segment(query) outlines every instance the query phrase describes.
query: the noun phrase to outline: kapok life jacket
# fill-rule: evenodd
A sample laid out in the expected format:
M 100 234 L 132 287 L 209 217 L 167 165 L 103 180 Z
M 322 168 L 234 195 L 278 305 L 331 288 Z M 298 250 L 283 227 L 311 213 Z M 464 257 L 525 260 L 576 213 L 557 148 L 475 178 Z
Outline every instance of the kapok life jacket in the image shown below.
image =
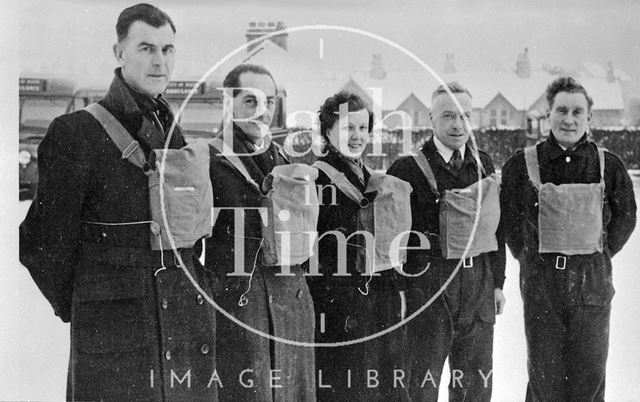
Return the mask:
M 262 226 L 261 263 L 268 266 L 291 266 L 301 264 L 309 259 L 313 254 L 313 247 L 319 212 L 319 204 L 317 194 L 315 190 L 315 183 L 318 173 L 316 169 L 304 164 L 292 164 L 275 166 L 265 179 L 269 189 L 266 194 L 262 191 L 263 183 L 258 184 L 252 179 L 242 161 L 234 154 L 219 153 L 221 157 L 225 157 L 246 180 L 252 186 L 261 194 L 261 207 L 266 208 L 267 215 L 261 219 Z M 219 151 L 225 149 L 222 139 L 216 138 L 208 143 Z
M 211 222 L 213 198 L 212 187 L 209 175 L 209 147 L 205 142 L 189 144 L 180 149 L 154 149 L 150 160 L 155 161 L 155 167 L 149 164 L 139 144 L 107 109 L 95 102 L 85 108 L 102 126 L 114 143 L 122 153 L 122 157 L 143 170 L 148 177 L 149 189 L 149 204 L 151 219 L 148 223 L 150 227 L 150 241 L 152 250 L 169 250 L 173 248 L 191 248 L 200 238 L 212 236 Z M 89 223 L 107 225 L 128 223 L 96 222 Z
M 416 151 L 413 157 L 427 180 L 432 190 L 436 196 L 439 207 L 439 239 L 442 256 L 447 259 L 456 259 L 474 257 L 483 253 L 498 250 L 496 234 L 500 219 L 499 193 L 500 185 L 494 173 L 463 189 L 457 189 L 445 190 L 444 196 L 439 192 L 434 174 L 423 151 Z M 478 164 L 482 169 L 479 157 L 475 157 Z M 481 194 L 480 203 L 478 208 L 478 200 Z M 475 231 L 472 238 L 471 236 L 475 225 Z
M 407 253 L 406 248 L 411 228 L 411 218 L 410 195 L 413 189 L 410 184 L 396 177 L 376 172 L 370 172 L 370 177 L 364 195 L 348 180 L 344 174 L 326 162 L 316 161 L 313 166 L 323 171 L 340 191 L 360 206 L 357 219 L 357 231 L 369 232 L 374 237 L 374 245 L 367 245 L 360 235 L 354 240 L 355 244 L 360 246 L 356 261 L 356 270 L 361 273 L 374 273 L 398 267 L 406 262 Z
M 537 151 L 536 146 L 525 148 L 524 154 L 529 178 L 538 195 L 538 225 L 539 253 L 559 253 L 567 255 L 590 254 L 603 251 L 603 212 L 605 184 L 604 179 L 604 152 L 603 148 L 598 148 L 598 153 L 601 179 L 599 183 L 576 183 L 556 185 L 552 183 L 541 183 Z

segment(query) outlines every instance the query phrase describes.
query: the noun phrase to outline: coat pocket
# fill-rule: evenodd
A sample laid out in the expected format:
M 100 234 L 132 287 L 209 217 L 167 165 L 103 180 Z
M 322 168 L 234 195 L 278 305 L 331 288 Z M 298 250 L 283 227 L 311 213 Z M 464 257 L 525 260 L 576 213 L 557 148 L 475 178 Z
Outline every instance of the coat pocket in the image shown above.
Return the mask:
M 148 311 L 153 302 L 145 299 L 146 292 L 144 278 L 141 273 L 129 273 L 116 276 L 112 275 L 96 275 L 78 280 L 74 286 L 72 320 L 72 342 L 80 351 L 88 353 L 111 353 L 135 350 L 144 347 L 147 336 L 148 318 Z

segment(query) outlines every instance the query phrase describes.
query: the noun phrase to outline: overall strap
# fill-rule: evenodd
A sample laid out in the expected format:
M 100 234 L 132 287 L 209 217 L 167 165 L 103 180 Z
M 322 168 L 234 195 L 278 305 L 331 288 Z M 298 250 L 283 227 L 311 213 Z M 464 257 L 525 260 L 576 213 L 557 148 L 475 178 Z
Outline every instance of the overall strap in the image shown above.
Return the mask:
M 260 192 L 260 187 L 250 175 L 242 162 L 238 157 L 238 156 L 232 153 L 230 154 L 223 154 L 224 144 L 221 138 L 214 138 L 208 143 L 221 153 L 219 154 L 225 157 L 234 167 L 237 170 L 241 173 L 248 183 L 256 187 Z
M 440 194 L 438 190 L 435 176 L 424 153 L 420 150 L 416 151 L 413 156 L 413 157 L 418 166 L 427 180 L 432 190 L 438 198 L 440 198 Z
M 542 186 L 540 175 L 538 158 L 536 146 L 533 146 L 524 148 L 524 153 L 527 171 L 529 178 L 533 184 L 537 187 Z
M 487 177 L 488 175 L 481 161 L 480 156 L 480 155 L 477 149 L 472 147 L 467 148 L 472 154 L 473 157 L 481 171 L 483 177 Z
M 361 205 L 365 198 L 357 188 L 348 180 L 344 174 L 329 164 L 323 161 L 317 160 L 311 165 L 323 171 L 329 178 L 332 184 L 336 185 L 337 188 L 353 201 Z
M 133 164 L 146 172 L 145 165 L 147 161 L 143 151 L 139 145 L 138 141 L 134 140 L 127 130 L 121 124 L 108 110 L 98 103 L 93 103 L 83 108 L 88 112 L 100 123 L 111 139 L 122 153 L 122 159 L 127 159 Z
M 291 162 L 288 156 L 282 146 L 274 141 L 270 142 L 273 144 L 276 150 L 276 151 L 285 162 L 290 163 L 292 163 Z
M 605 166 L 605 159 L 604 148 L 599 147 L 597 148 L 598 152 L 599 162 L 600 166 L 600 170 L 601 182 L 604 183 L 605 175 L 604 176 Z

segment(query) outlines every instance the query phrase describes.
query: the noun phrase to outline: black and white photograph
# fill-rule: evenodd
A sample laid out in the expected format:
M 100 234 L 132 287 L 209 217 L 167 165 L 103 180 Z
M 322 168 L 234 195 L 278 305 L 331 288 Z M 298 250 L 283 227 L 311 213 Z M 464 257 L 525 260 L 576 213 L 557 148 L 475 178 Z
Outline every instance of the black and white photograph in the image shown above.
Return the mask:
M 0 400 L 13 401 L 475 401 L 617 401 L 640 401 L 640 318 L 640 224 L 640 3 L 634 0 L 425 0 L 298 0 L 100 0 L 10 0 L 2 3 L 0 150 L 3 271 L 0 275 Z

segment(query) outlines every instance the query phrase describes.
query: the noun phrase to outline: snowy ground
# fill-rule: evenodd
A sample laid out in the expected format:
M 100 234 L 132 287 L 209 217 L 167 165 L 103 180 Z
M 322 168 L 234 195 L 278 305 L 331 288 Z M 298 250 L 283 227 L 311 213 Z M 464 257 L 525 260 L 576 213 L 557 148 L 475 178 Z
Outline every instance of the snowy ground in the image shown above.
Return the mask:
M 5 262 L 2 291 L 0 295 L 2 326 L 0 333 L 0 400 L 36 400 L 59 401 L 64 400 L 65 394 L 69 341 L 69 327 L 57 319 L 26 271 L 18 262 Z M 614 301 L 611 323 L 611 334 L 608 367 L 606 400 L 618 402 L 640 401 L 640 392 L 635 388 L 640 382 L 640 283 L 640 228 L 636 228 L 635 232 L 624 250 L 614 258 L 614 282 L 617 291 Z M 526 350 L 522 314 L 522 305 L 517 284 L 518 266 L 511 257 L 508 261 L 505 293 L 508 301 L 506 312 L 499 317 L 495 328 L 494 359 L 494 401 L 510 402 L 523 400 L 526 381 Z M 21 202 L 17 213 L 24 217 L 29 206 L 29 202 Z M 640 177 L 635 177 L 636 199 L 640 205 Z M 441 395 L 447 395 L 443 388 Z

